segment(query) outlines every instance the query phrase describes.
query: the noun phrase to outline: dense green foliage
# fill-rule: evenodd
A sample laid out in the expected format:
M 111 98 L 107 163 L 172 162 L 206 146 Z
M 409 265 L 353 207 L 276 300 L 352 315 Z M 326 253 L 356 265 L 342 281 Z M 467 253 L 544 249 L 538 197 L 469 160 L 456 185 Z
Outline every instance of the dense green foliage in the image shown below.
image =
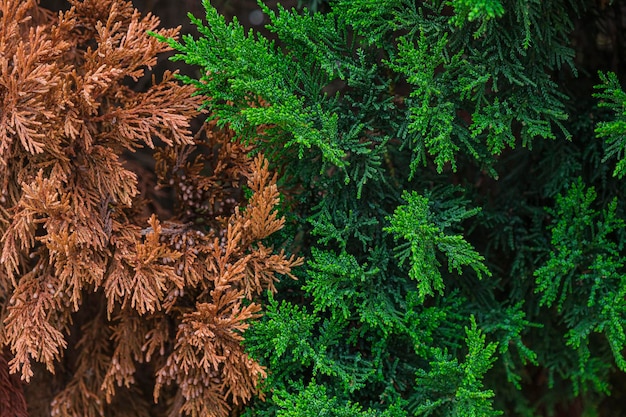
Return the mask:
M 626 96 L 616 75 L 605 71 L 598 75 L 575 57 L 584 43 L 571 41 L 578 22 L 601 16 L 617 6 L 574 0 L 433 0 L 338 0 L 310 2 L 311 10 L 272 10 L 262 5 L 275 41 L 245 30 L 237 21 L 227 23 L 206 0 L 206 19 L 192 18 L 202 36 L 166 41 L 181 53 L 174 58 L 198 66 L 198 77 L 181 77 L 197 87 L 212 117 L 234 129 L 241 141 L 252 142 L 272 160 L 286 196 L 283 209 L 291 222 L 278 241 L 308 257 L 307 265 L 298 271 L 299 282 L 285 282 L 276 296 L 268 296 L 264 319 L 246 332 L 246 348 L 267 367 L 266 401 L 256 401 L 246 410 L 249 416 L 525 416 L 600 412 L 603 399 L 611 394 L 611 382 L 626 370 L 626 288 L 623 180 L 626 169 Z

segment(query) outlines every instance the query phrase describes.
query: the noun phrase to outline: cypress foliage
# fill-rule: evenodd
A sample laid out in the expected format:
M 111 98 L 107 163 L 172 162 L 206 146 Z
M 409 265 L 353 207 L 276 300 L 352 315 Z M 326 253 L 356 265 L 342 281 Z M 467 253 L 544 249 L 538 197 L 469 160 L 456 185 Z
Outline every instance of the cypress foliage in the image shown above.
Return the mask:
M 183 82 L 194 85 L 216 123 L 231 128 L 239 140 L 256 144 L 280 175 L 287 226 L 272 238 L 284 242 L 308 260 L 296 273 L 299 281 L 280 284 L 277 295 L 268 295 L 265 317 L 245 333 L 247 352 L 267 367 L 266 401 L 256 400 L 247 408 L 247 416 L 390 416 L 595 415 L 610 399 L 612 382 L 623 380 L 626 313 L 624 257 L 624 153 L 624 91 L 616 74 L 585 61 L 582 53 L 599 52 L 602 36 L 614 42 L 602 48 L 619 61 L 619 36 L 609 37 L 600 20 L 614 19 L 621 6 L 580 0 L 434 0 L 342 0 L 310 2 L 311 10 L 262 7 L 276 42 L 244 29 L 236 20 L 228 22 L 205 0 L 205 19 L 190 16 L 201 36 L 185 36 L 179 41 L 156 35 L 180 53 L 173 58 L 197 66 L 198 77 L 182 76 Z M 589 19 L 597 23 L 587 34 L 580 26 Z
M 191 126 L 202 100 L 192 97 L 193 87 L 180 85 L 170 72 L 152 78 L 142 93 L 128 87 L 157 63 L 157 56 L 170 48 L 146 33 L 150 30 L 167 37 L 177 36 L 178 29 L 159 29 L 159 20 L 151 14 L 143 16 L 125 0 L 73 0 L 58 15 L 40 6 L 38 1 L 6 0 L 0 2 L 0 316 L 0 417 L 132 417 L 178 415 L 227 417 L 256 394 L 265 369 L 245 352 L 241 342 L 250 322 L 260 317 L 259 295 L 276 289 L 273 283 L 303 262 L 263 242 L 267 237 L 282 228 L 285 220 L 276 212 L 280 201 L 276 178 L 262 154 L 250 155 L 250 148 L 234 141 L 230 131 L 207 123 L 194 133 Z

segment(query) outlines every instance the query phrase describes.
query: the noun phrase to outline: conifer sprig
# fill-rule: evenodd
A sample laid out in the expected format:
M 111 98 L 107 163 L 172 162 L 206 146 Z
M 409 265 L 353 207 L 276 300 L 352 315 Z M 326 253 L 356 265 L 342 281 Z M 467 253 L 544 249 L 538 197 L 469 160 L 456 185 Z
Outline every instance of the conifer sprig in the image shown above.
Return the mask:
M 625 137 L 626 129 L 626 94 L 623 90 L 619 81 L 615 73 L 611 72 L 607 73 L 600 72 L 599 76 L 602 83 L 595 86 L 599 91 L 593 95 L 600 100 L 599 106 L 608 108 L 614 112 L 614 120 L 599 122 L 595 131 L 599 138 L 605 138 L 606 147 L 604 156 L 602 161 L 606 162 L 613 158 L 618 159 L 613 174 L 613 175 L 621 179 L 626 173 L 626 141 Z

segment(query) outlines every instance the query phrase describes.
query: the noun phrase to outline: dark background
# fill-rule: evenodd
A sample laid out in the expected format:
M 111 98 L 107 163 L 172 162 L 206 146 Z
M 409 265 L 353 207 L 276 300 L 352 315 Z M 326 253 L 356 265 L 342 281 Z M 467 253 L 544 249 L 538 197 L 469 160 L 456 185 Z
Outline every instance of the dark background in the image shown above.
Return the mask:
M 124 0 L 131 2 L 143 15 L 151 13 L 160 19 L 162 28 L 170 28 L 181 27 L 181 35 L 190 34 L 197 38 L 198 33 L 195 26 L 191 24 L 188 14 L 204 19 L 205 11 L 202 4 L 202 0 Z M 265 29 L 265 25 L 269 23 L 268 17 L 263 14 L 256 0 L 211 0 L 211 4 L 230 22 L 234 17 L 248 30 L 253 29 L 272 39 L 273 35 Z M 172 62 L 167 59 L 174 52 L 161 56 L 153 72 L 157 77 L 166 70 L 173 71 L 177 70 L 185 75 L 198 76 L 197 69 L 187 66 L 182 62 Z M 71 6 L 67 0 L 39 0 L 40 6 L 54 11 L 65 10 Z M 263 0 L 266 5 L 275 10 L 278 3 L 287 8 L 298 7 L 299 0 Z M 132 87 L 139 92 L 147 89 L 150 82 L 150 75 L 148 74 Z M 305 4 L 304 0 L 299 2 Z

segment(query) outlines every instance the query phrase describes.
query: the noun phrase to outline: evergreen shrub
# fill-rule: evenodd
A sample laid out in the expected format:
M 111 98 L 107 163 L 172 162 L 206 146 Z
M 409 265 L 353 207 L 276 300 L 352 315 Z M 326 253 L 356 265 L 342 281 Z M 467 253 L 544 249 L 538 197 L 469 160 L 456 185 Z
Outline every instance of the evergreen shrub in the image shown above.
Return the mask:
M 204 100 L 202 107 L 219 126 L 228 126 L 240 140 L 262 150 L 279 176 L 286 227 L 273 238 L 307 260 L 295 273 L 299 280 L 282 282 L 276 295 L 267 294 L 265 317 L 245 332 L 246 351 L 268 368 L 263 390 L 267 398 L 254 400 L 247 409 L 246 416 L 463 416 L 624 415 L 613 406 L 624 395 L 614 388 L 624 382 L 626 305 L 624 173 L 626 156 L 625 94 L 616 71 L 624 66 L 623 4 L 580 0 L 525 1 L 521 0 L 339 0 L 306 2 L 310 9 L 272 9 L 258 1 L 268 18 L 270 37 L 227 21 L 205 0 L 206 17 L 190 16 L 200 34 L 176 40 L 156 35 L 179 52 L 173 59 L 196 66 L 198 76 L 181 76 Z
M 143 16 L 124 0 L 71 0 L 67 10 L 54 14 L 33 1 L 5 0 L 0 9 L 0 416 L 351 416 L 374 417 L 435 416 L 622 416 L 626 387 L 626 207 L 623 199 L 626 168 L 626 94 L 620 72 L 626 62 L 625 5 L 603 0 L 301 0 L 296 10 L 259 4 L 268 19 L 265 35 L 228 21 L 206 0 L 204 18 L 190 16 L 199 33 L 178 38 L 178 31 L 161 29 L 154 15 Z M 195 75 L 166 74 L 146 77 L 158 54 L 172 49 L 196 71 Z

